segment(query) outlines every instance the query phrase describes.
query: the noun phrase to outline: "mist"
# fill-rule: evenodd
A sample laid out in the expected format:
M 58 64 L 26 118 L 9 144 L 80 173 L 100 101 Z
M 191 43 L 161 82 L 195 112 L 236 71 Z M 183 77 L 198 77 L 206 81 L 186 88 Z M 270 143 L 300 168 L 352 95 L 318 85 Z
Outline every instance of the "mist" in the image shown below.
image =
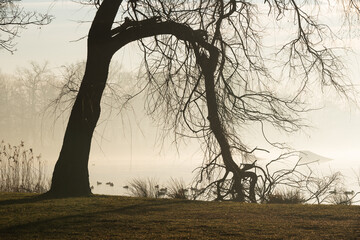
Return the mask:
M 76 76 L 75 85 L 67 85 L 70 74 L 86 57 L 86 44 L 84 40 L 95 12 L 93 8 L 85 6 L 81 8 L 75 3 L 67 1 L 53 2 L 48 6 L 46 0 L 23 4 L 27 9 L 48 12 L 56 16 L 55 20 L 47 27 L 29 27 L 28 31 L 24 31 L 19 39 L 16 53 L 0 59 L 1 67 L 1 79 L 0 138 L 14 146 L 23 141 L 27 147 L 34 149 L 46 162 L 49 180 L 59 155 L 69 114 L 83 71 L 81 67 Z M 102 113 L 93 138 L 89 164 L 90 180 L 94 193 L 124 193 L 122 187 L 133 178 L 139 177 L 143 178 L 154 177 L 165 183 L 172 177 L 184 179 L 189 186 L 193 181 L 196 173 L 192 171 L 201 165 L 204 159 L 203 147 L 197 140 L 179 139 L 171 132 L 164 135 L 164 128 L 157 119 L 151 119 L 146 112 L 146 96 L 139 96 L 124 106 L 124 99 L 119 98 L 120 94 L 140 87 L 135 84 L 142 66 L 140 50 L 135 50 L 137 46 L 129 46 L 114 55 L 113 75 L 109 82 L 124 89 L 116 89 L 117 97 L 110 90 L 102 102 Z M 265 125 L 270 141 L 286 142 L 293 150 L 306 150 L 333 160 L 312 165 L 325 175 L 339 170 L 343 171 L 350 187 L 357 183 L 355 176 L 359 169 L 359 154 L 358 144 L 360 133 L 360 115 L 357 108 L 346 103 L 325 90 L 323 97 L 310 99 L 318 110 L 305 114 L 309 127 L 302 130 L 297 133 L 287 134 Z M 261 133 L 255 131 L 256 127 L 247 125 L 242 131 L 246 143 L 252 147 L 265 147 L 270 153 L 257 153 L 256 158 L 268 161 L 280 154 L 261 138 Z M 354 48 L 354 52 L 347 54 L 345 61 L 349 69 L 349 77 L 356 85 L 359 72 L 359 58 L 358 49 Z M 270 43 L 283 40 L 287 32 L 282 30 L 266 36 Z M 358 46 L 358 38 L 343 39 L 347 46 Z M 110 181 L 116 183 L 114 187 L 96 186 L 97 181 L 105 182 Z M 331 15 L 329 21 L 340 24 L 333 20 L 337 16 Z M 62 101 L 56 101 L 65 89 Z
M 195 182 L 196 168 L 202 164 L 204 157 L 200 142 L 195 139 L 177 138 L 175 134 L 167 132 L 155 119 L 151 119 L 146 113 L 145 96 L 140 95 L 130 101 L 120 96 L 128 94 L 142 87 L 136 80 L 136 75 L 130 72 L 126 72 L 116 60 L 111 67 L 108 89 L 105 93 L 102 105 L 102 115 L 93 137 L 92 146 L 89 161 L 90 183 L 95 194 L 126 195 L 130 193 L 124 188 L 132 179 L 154 179 L 165 185 L 172 179 L 182 179 L 189 187 Z M 23 67 L 18 67 L 14 74 L 0 74 L 0 120 L 1 139 L 14 146 L 23 141 L 27 148 L 32 148 L 36 154 L 41 154 L 41 158 L 45 161 L 46 177 L 50 183 L 53 169 L 59 155 L 70 110 L 84 70 L 84 62 L 79 62 L 56 68 L 52 67 L 49 62 L 31 62 Z M 313 159 L 308 160 L 318 176 L 325 176 L 338 171 L 342 172 L 344 176 L 344 188 L 349 189 L 356 188 L 358 183 L 356 177 L 360 170 L 358 158 L 359 150 L 351 147 L 354 143 L 351 136 L 357 135 L 358 128 L 357 124 L 360 120 L 357 112 L 346 115 L 347 110 L 342 109 L 338 106 L 330 102 L 325 108 L 309 113 L 308 117 L 312 120 L 312 128 L 291 136 L 269 128 L 272 133 L 268 136 L 287 142 L 297 150 L 310 150 L 325 157 L 330 161 L 317 161 Z M 260 153 L 254 156 L 260 164 L 275 158 L 283 152 L 270 146 L 257 135 L 254 129 L 250 126 L 243 131 L 249 144 L 253 146 L 266 146 L 270 153 Z M 105 183 L 110 182 L 114 183 L 113 187 L 103 184 L 99 185 L 97 182 Z M 294 164 L 290 159 L 289 164 Z

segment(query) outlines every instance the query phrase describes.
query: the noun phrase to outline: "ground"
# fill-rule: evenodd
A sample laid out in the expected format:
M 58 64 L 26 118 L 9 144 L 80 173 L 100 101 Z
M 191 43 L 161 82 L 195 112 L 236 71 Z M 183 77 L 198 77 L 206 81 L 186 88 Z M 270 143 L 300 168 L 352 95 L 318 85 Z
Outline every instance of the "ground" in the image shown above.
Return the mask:
M 0 239 L 312 239 L 342 239 L 347 240 L 360 239 L 360 206 L 320 205 L 300 205 L 258 204 L 219 202 L 209 202 L 163 199 L 135 198 L 129 197 L 96 195 L 86 198 L 68 198 L 47 200 L 36 198 L 36 194 L 0 193 Z

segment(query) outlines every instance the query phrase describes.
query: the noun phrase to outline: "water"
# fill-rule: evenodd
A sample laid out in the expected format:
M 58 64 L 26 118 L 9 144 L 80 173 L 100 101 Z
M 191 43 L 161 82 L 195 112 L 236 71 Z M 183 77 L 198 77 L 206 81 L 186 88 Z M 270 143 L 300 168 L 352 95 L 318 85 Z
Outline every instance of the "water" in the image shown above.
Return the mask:
M 127 196 L 131 194 L 124 186 L 128 185 L 131 180 L 137 178 L 142 179 L 146 179 L 148 178 L 153 180 L 162 187 L 170 186 L 169 185 L 170 178 L 183 180 L 189 188 L 195 175 L 192 171 L 197 167 L 196 163 L 191 164 L 179 162 L 168 163 L 158 161 L 158 162 L 134 165 L 117 163 L 116 165 L 111 163 L 105 164 L 93 164 L 89 166 L 90 178 L 90 183 L 93 188 L 93 193 L 97 194 L 116 195 L 123 195 Z M 346 162 L 343 160 L 335 160 L 333 161 L 319 164 L 315 163 L 311 165 L 312 172 L 319 177 L 324 176 L 340 171 L 343 176 L 343 190 L 350 191 L 360 192 L 360 184 L 357 179 L 357 176 L 360 177 L 360 165 L 356 162 Z M 107 185 L 106 182 L 112 182 L 114 186 Z M 357 196 L 355 200 L 360 200 L 360 196 Z M 97 182 L 103 183 L 98 186 Z
M 91 157 L 89 164 L 90 184 L 93 188 L 92 192 L 96 194 L 117 195 L 123 195 L 127 196 L 131 193 L 125 187 L 133 179 L 151 179 L 162 187 L 166 187 L 170 185 L 170 180 L 175 179 L 182 180 L 189 188 L 193 182 L 195 175 L 194 169 L 200 165 L 202 161 L 201 154 L 190 155 L 184 159 L 179 157 L 159 157 L 150 156 L 139 159 L 127 159 L 123 157 L 120 160 L 118 156 L 106 157 Z M 338 171 L 342 172 L 343 178 L 343 190 L 350 191 L 360 192 L 360 184 L 357 179 L 360 175 L 360 162 L 355 158 L 336 156 L 336 159 L 331 161 L 311 164 L 310 168 L 316 176 L 320 177 L 329 175 Z M 54 163 L 48 165 L 48 173 L 51 177 Z M 272 167 L 273 172 L 281 165 Z M 360 201 L 360 194 L 355 198 Z M 108 182 L 113 183 L 113 186 L 106 184 Z M 292 166 L 289 162 L 287 169 Z M 259 165 L 264 163 L 260 160 Z M 101 181 L 101 185 L 96 183 Z
M 129 195 L 128 190 L 124 189 L 124 186 L 128 185 L 132 179 L 151 179 L 161 186 L 166 186 L 171 179 L 175 179 L 182 180 L 190 186 L 194 175 L 192 172 L 195 168 L 191 165 L 177 164 L 178 163 L 170 164 L 162 164 L 156 163 L 152 165 L 147 164 L 132 166 L 125 164 L 94 164 L 89 166 L 90 181 L 90 185 L 93 186 L 93 193 L 97 194 L 118 195 Z M 107 185 L 106 182 L 110 182 L 114 184 L 113 186 Z M 101 181 L 101 184 L 96 183 Z

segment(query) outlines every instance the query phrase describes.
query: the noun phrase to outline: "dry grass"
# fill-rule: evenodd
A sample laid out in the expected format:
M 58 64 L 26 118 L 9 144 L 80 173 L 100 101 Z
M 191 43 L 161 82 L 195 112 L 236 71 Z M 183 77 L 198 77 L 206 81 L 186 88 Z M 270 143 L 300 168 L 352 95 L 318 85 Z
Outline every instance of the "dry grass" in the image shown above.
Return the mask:
M 38 195 L 19 193 L 0 193 L 0 239 L 313 239 L 342 239 L 351 240 L 360 239 L 360 206 L 330 205 L 264 204 L 252 204 L 221 202 L 206 202 L 182 200 L 138 198 L 96 195 L 89 198 L 75 198 L 44 200 L 33 198 Z
M 293 190 L 289 189 L 291 190 L 276 191 L 274 192 L 276 193 L 269 195 L 267 203 L 271 204 L 275 203 L 280 204 L 301 204 L 305 202 L 305 200 L 301 195 L 299 191 Z
M 131 180 L 129 184 L 129 190 L 131 194 L 131 196 L 138 197 L 156 198 L 159 197 L 158 194 L 158 190 L 159 186 L 156 180 L 150 178 L 146 179 L 136 178 L 132 180 Z
M 29 192 L 42 193 L 48 190 L 49 186 L 49 182 L 45 179 L 44 162 L 39 155 L 35 156 L 32 148 L 26 149 L 23 142 L 16 146 L 14 146 L 7 144 L 2 140 L 0 143 L 0 191 L 13 192 Z
M 169 182 L 169 189 L 167 195 L 167 196 L 172 199 L 190 199 L 191 197 L 189 193 L 188 195 L 189 190 L 188 190 L 184 181 L 182 180 L 171 178 Z

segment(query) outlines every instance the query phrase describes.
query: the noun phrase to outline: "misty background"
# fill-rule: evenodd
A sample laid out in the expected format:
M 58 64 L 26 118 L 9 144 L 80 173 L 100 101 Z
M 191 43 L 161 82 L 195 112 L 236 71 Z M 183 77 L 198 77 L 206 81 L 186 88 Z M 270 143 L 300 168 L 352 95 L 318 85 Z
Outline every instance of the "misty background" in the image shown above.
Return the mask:
M 41 27 L 29 27 L 17 40 L 17 51 L 13 54 L 1 50 L 0 67 L 0 139 L 15 146 L 24 140 L 26 147 L 31 148 L 45 160 L 49 179 L 61 148 L 62 141 L 69 114 L 69 107 L 76 91 L 76 80 L 82 79 L 83 61 L 86 57 L 86 35 L 95 12 L 93 8 L 85 6 L 69 1 L 38 1 L 32 0 L 21 3 L 26 9 L 50 13 L 56 17 L 50 25 Z M 123 186 L 130 180 L 137 177 L 157 179 L 164 184 L 171 178 L 183 179 L 187 183 L 191 183 L 194 175 L 192 171 L 202 163 L 203 155 L 199 143 L 195 140 L 183 139 L 175 143 L 174 136 L 170 134 L 163 140 L 163 129 L 147 116 L 144 109 L 144 96 L 139 96 L 126 105 L 119 96 L 137 86 L 137 78 L 141 69 L 141 53 L 137 50 L 136 45 L 132 45 L 115 54 L 111 68 L 110 86 L 104 98 L 101 118 L 93 139 L 89 164 L 90 184 L 94 186 L 93 193 L 112 194 L 124 194 Z M 323 175 L 340 170 L 345 176 L 346 187 L 350 190 L 356 183 L 356 174 L 360 174 L 360 111 L 352 102 L 348 102 L 326 91 L 323 98 L 313 99 L 314 108 L 320 109 L 305 114 L 310 127 L 295 134 L 285 134 L 271 128 L 266 129 L 271 141 L 285 142 L 295 150 L 307 150 L 332 160 L 321 161 L 311 165 Z M 348 69 L 348 77 L 357 86 L 360 82 L 360 59 L 359 38 L 354 30 L 354 35 L 340 39 L 345 46 L 352 49 L 342 57 Z M 256 132 L 249 126 L 244 132 L 243 138 L 253 146 L 266 147 L 271 153 L 263 153 L 256 157 L 261 161 L 269 160 L 279 155 L 279 150 L 274 149 L 259 140 Z M 335 11 L 327 17 L 330 24 L 341 24 Z M 274 43 L 284 36 L 275 32 L 268 36 Z M 114 182 L 114 187 L 96 184 L 97 181 L 106 182 Z M 66 85 L 71 77 L 75 85 Z M 58 101 L 59 96 L 64 90 L 66 94 Z

